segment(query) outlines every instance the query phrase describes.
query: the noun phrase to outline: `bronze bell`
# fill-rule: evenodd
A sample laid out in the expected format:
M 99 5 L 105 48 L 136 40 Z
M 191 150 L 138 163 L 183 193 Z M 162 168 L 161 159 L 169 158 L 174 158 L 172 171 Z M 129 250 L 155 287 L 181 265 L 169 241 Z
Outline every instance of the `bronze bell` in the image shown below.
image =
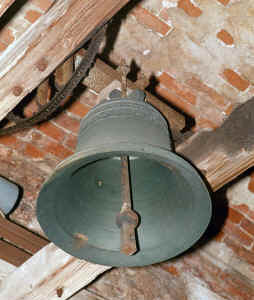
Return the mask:
M 167 123 L 160 113 L 152 106 L 144 101 L 145 95 L 142 91 L 136 90 L 123 99 L 117 91 L 111 92 L 111 99 L 103 102 L 90 110 L 81 123 L 76 152 L 59 164 L 53 174 L 44 185 L 39 195 L 37 206 L 38 221 L 50 240 L 65 251 L 74 256 L 99 264 L 115 266 L 143 266 L 163 261 L 176 256 L 191 247 L 201 236 L 206 229 L 211 216 L 211 200 L 206 186 L 197 172 L 192 165 L 172 151 L 170 134 Z

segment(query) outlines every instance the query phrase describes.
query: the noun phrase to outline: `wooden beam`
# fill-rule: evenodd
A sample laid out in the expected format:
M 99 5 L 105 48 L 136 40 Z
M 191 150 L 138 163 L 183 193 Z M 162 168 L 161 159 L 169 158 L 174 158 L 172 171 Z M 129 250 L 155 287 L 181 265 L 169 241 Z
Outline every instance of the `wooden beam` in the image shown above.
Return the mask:
M 194 135 L 185 142 L 177 147 L 176 151 L 194 164 L 203 174 L 213 191 L 217 190 L 234 179 L 248 169 L 254 165 L 254 134 L 253 130 L 254 126 L 254 97 L 248 101 L 235 109 L 221 127 L 213 131 L 205 131 Z
M 84 0 L 56 0 L 47 13 L 43 15 L 33 24 L 9 47 L 4 52 L 0 57 L 0 121 L 30 92 L 35 88 L 68 56 L 79 46 L 87 40 L 94 30 L 106 22 L 130 0 Z
M 19 268 L 9 275 L 1 282 L 0 291 L 0 300 L 12 299 L 13 300 L 32 300 L 36 299 L 45 300 L 55 300 L 59 299 L 63 300 L 68 298 L 92 281 L 99 275 L 111 268 L 112 267 L 98 265 L 87 262 L 83 260 L 76 259 L 58 248 L 51 243 L 38 252 L 33 256 Z
M 36 253 L 38 251 L 49 243 L 47 240 L 40 237 L 31 232 L 24 228 L 2 217 L 0 217 L 0 237 L 8 241 L 12 244 L 32 254 Z
M 0 18 L 7 10 L 16 0 L 2 0 L 0 6 Z
M 28 253 L 23 250 L 16 247 L 4 241 L 0 240 L 0 259 L 4 260 L 9 263 L 17 267 L 21 265 L 31 257 L 31 254 Z

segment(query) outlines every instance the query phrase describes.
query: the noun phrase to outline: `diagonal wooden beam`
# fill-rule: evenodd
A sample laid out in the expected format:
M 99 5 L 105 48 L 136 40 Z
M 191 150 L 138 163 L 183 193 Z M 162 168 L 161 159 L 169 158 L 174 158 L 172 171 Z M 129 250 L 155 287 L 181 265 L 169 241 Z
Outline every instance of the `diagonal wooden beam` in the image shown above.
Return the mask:
M 21 265 L 23 262 L 28 260 L 31 256 L 32 255 L 28 253 L 22 249 L 18 248 L 11 244 L 5 241 L 1 240 L 0 241 L 0 259 L 1 259 L 17 267 Z
M 16 0 L 2 0 L 0 6 L 0 18 L 7 10 Z
M 130 0 L 84 0 L 56 0 L 49 10 L 32 25 L 14 42 L 6 50 L 0 57 L 0 121 L 30 92 L 35 88 L 68 56 L 79 46 L 87 40 L 94 30 L 106 22 Z
M 27 252 L 33 254 L 37 252 L 49 243 L 47 240 L 40 237 L 31 232 L 24 228 L 2 217 L 0 217 L 0 238 L 4 238 L 3 239 L 8 241 L 17 247 L 23 249 Z
M 254 126 L 254 98 L 253 98 L 243 104 L 242 104 L 235 109 L 221 127 L 213 131 L 205 131 L 194 135 L 185 142 L 178 146 L 176 151 L 194 164 L 203 174 L 213 191 L 216 191 L 234 179 L 245 171 L 254 166 L 254 134 L 253 130 Z
M 63 300 L 67 299 L 79 290 L 95 279 L 99 275 L 111 268 L 112 267 L 98 265 L 74 258 L 58 248 L 51 243 L 38 252 L 20 267 L 18 268 L 4 279 L 1 283 L 0 290 L 0 300 L 12 299 L 13 300 L 33 300 L 37 299 L 44 300 L 55 300 L 59 299 Z

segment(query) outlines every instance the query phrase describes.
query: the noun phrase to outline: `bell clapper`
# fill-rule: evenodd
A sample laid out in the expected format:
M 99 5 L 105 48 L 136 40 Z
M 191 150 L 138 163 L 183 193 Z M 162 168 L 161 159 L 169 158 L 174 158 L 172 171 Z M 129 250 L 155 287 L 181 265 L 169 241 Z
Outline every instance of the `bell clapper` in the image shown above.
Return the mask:
M 139 219 L 137 214 L 132 210 L 130 187 L 129 175 L 128 156 L 122 156 L 121 159 L 122 181 L 122 202 L 123 202 L 121 210 L 117 217 L 116 223 L 120 227 L 121 231 L 120 233 L 121 239 L 121 245 L 120 252 L 126 255 L 132 255 L 137 252 L 137 246 L 136 235 L 135 230 L 138 224 Z

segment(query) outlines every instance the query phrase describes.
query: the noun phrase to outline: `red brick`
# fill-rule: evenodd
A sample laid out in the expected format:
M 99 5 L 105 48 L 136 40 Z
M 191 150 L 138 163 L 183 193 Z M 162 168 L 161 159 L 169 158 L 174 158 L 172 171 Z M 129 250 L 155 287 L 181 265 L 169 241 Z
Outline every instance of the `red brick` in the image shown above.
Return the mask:
M 1 42 L 0 43 L 0 52 L 3 52 L 7 47 L 7 45 Z
M 36 144 L 42 140 L 43 140 L 43 138 L 42 134 L 38 131 L 36 131 L 34 130 L 31 134 L 31 142 L 34 144 Z
M 39 8 L 45 12 L 51 7 L 54 2 L 54 0 L 32 0 L 31 2 Z
M 3 28 L 0 32 L 0 41 L 5 44 L 7 45 L 11 44 L 14 40 L 15 39 L 11 29 L 7 27 Z
M 216 0 L 225 6 L 231 1 L 229 0 Z
M 221 40 L 222 41 L 227 45 L 232 45 L 234 44 L 234 40 L 233 38 L 226 30 L 222 29 L 221 31 L 217 33 L 217 38 Z
M 234 223 L 239 224 L 244 217 L 243 215 L 236 210 L 230 207 L 229 208 L 228 213 L 228 217 L 232 223 Z
M 48 136 L 58 141 L 63 141 L 64 138 L 66 134 L 64 130 L 56 126 L 50 121 L 49 122 L 45 122 L 41 124 L 38 126 L 38 130 L 39 130 Z
M 167 24 L 151 13 L 146 9 L 138 5 L 132 10 L 132 14 L 136 17 L 137 22 L 143 25 L 148 27 L 153 31 L 159 33 L 164 36 L 167 35 L 170 30 L 172 30 L 172 27 Z
M 62 127 L 74 133 L 77 133 L 79 129 L 80 123 L 81 122 L 69 116 L 65 113 L 62 113 L 54 119 L 55 124 L 56 123 Z
M 223 281 L 224 285 L 224 290 L 228 292 L 228 294 L 233 296 L 234 298 L 237 297 L 236 299 L 247 300 L 248 300 L 254 296 L 254 292 L 253 288 L 250 288 L 249 284 L 248 284 L 242 279 L 239 276 L 232 272 L 223 272 L 221 275 L 221 280 Z
M 238 241 L 244 245 L 246 246 L 250 246 L 252 243 L 253 242 L 253 238 L 247 234 L 243 231 L 242 231 L 240 227 L 235 224 L 234 225 L 231 221 L 227 220 L 223 228 L 224 233 L 225 232 L 232 237 L 233 237 Z
M 161 264 L 162 269 L 166 271 L 167 272 L 168 272 L 174 276 L 178 276 L 177 277 L 180 275 L 178 270 L 175 266 L 171 265 L 168 266 L 167 264 Z
M 48 145 L 52 140 L 52 139 L 45 135 L 44 135 L 39 131 L 35 129 L 34 130 L 30 135 L 30 143 L 35 147 L 38 149 L 39 149 L 46 154 L 47 151 L 44 150 L 45 145 Z M 29 135 L 28 136 L 29 138 Z
M 234 208 L 240 211 L 251 219 L 254 220 L 254 210 L 250 210 L 248 206 L 245 204 L 242 204 L 238 205 L 233 205 Z
M 254 236 L 254 223 L 249 220 L 248 219 L 244 218 L 241 223 L 242 224 L 240 224 L 243 229 L 253 236 Z
M 225 110 L 224 108 L 224 113 L 228 116 L 231 114 L 234 109 L 234 108 L 233 104 L 229 104 Z
M 198 7 L 193 4 L 190 0 L 179 0 L 178 5 L 178 7 L 184 10 L 186 14 L 187 14 L 192 17 L 198 17 L 202 14 L 202 10 Z
M 41 13 L 35 10 L 30 10 L 26 13 L 25 18 L 25 19 L 29 21 L 30 23 L 34 23 L 41 15 Z
M 240 244 L 234 241 L 230 237 L 226 236 L 224 240 L 225 244 L 234 251 L 234 253 L 242 259 L 253 265 L 254 265 L 254 252 L 252 252 L 242 247 L 241 246 Z
M 224 77 L 230 84 L 236 88 L 241 91 L 245 91 L 249 86 L 249 82 L 241 77 L 239 77 L 241 76 L 232 70 L 230 69 L 226 69 L 223 71 L 223 75 Z
M 249 218 L 253 220 L 254 220 L 254 210 L 249 210 L 248 215 Z
M 191 104 L 183 99 L 181 99 L 178 97 L 172 92 L 166 89 L 159 86 L 156 87 L 156 92 L 166 100 L 170 103 L 182 110 L 184 112 L 193 117 L 197 114 L 197 109 Z
M 242 213 L 247 214 L 248 214 L 249 210 L 249 207 L 245 204 L 241 204 L 239 205 L 233 205 L 232 207 L 236 209 L 241 211 Z
M 185 87 L 178 82 L 172 77 L 168 74 L 164 72 L 158 77 L 158 81 L 165 87 L 170 90 L 173 90 L 179 97 L 183 98 L 189 102 L 194 105 L 196 104 L 196 96 L 191 93 L 188 89 L 189 88 Z
M 160 18 L 165 21 L 168 21 L 169 19 L 168 9 L 166 8 L 164 8 L 160 11 L 159 16 Z
M 12 147 L 18 145 L 19 142 L 15 136 L 11 135 L 8 135 L 0 137 L 0 144 L 7 145 L 5 146 L 10 146 Z
M 206 254 L 204 256 L 201 251 L 195 251 L 191 253 L 190 253 L 183 258 L 184 264 L 184 269 L 186 269 L 182 271 L 190 271 L 193 275 L 198 277 L 205 281 L 213 291 L 217 292 L 221 290 L 220 283 L 218 280 L 222 270 L 211 261 Z
M 199 130 L 201 129 L 215 129 L 219 127 L 219 124 L 217 124 L 210 120 L 202 117 L 196 117 L 196 123 L 192 130 L 195 132 L 201 131 Z
M 215 91 L 215 90 L 208 86 L 204 83 L 198 78 L 193 76 L 192 78 L 186 81 L 186 85 L 187 84 L 192 88 L 196 89 L 196 90 L 204 93 L 208 95 L 217 106 L 224 110 L 226 107 L 228 108 L 229 101 Z
M 80 102 L 79 101 L 75 101 L 68 109 L 68 111 L 80 117 L 83 117 L 87 114 L 90 109 L 88 106 L 86 106 Z
M 52 141 L 50 141 L 43 146 L 43 150 L 46 152 L 48 152 L 61 159 L 64 159 L 73 154 L 74 153 L 60 144 L 56 142 Z
M 250 192 L 254 193 L 254 173 L 252 173 L 250 177 L 249 183 L 248 184 L 248 188 Z
M 65 146 L 73 150 L 75 150 L 77 142 L 77 136 L 71 135 L 72 134 L 68 135 L 68 136 L 65 142 Z
M 25 155 L 32 158 L 37 159 L 43 158 L 45 156 L 44 153 L 37 148 L 31 144 L 26 144 L 24 151 L 24 155 Z
M 31 117 L 35 114 L 34 113 L 38 112 L 38 107 L 37 103 L 33 100 L 29 102 L 24 108 L 24 113 L 25 117 Z
M 215 240 L 218 242 L 222 242 L 225 236 L 225 233 L 222 231 L 221 231 L 215 236 Z
M 80 98 L 80 101 L 85 105 L 91 108 L 92 107 L 94 107 L 96 105 L 98 97 L 99 96 L 94 93 L 93 93 L 88 90 L 84 92 Z

